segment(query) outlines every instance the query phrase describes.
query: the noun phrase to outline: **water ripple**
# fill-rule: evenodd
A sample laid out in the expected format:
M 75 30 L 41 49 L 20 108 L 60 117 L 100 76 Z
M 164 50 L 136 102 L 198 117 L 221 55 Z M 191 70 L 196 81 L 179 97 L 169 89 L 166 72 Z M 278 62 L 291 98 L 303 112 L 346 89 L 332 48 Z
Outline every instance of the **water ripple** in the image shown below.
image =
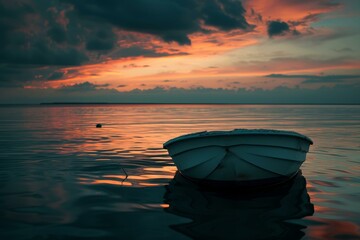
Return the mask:
M 0 239 L 175 239 L 224 237 L 231 233 L 238 238 L 311 239 L 360 239 L 359 228 L 360 211 L 358 201 L 360 197 L 360 146 L 360 106 L 302 106 L 234 105 L 110 105 L 104 106 L 34 106 L 0 107 Z M 302 168 L 304 179 L 291 187 L 270 194 L 244 197 L 210 193 L 185 184 L 175 176 L 176 169 L 162 144 L 171 138 L 187 133 L 206 130 L 230 130 L 236 128 L 273 128 L 297 131 L 311 137 L 314 143 Z M 103 128 L 95 128 L 96 123 L 103 123 Z

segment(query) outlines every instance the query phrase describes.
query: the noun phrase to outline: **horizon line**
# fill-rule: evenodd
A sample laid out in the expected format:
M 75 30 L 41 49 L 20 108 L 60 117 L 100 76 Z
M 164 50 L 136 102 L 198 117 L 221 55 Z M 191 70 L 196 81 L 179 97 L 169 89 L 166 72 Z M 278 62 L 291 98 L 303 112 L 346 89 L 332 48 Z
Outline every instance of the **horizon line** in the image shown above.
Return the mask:
M 360 103 L 215 103 L 201 102 L 197 103 L 181 102 L 176 103 L 172 102 L 44 102 L 40 103 L 0 103 L 0 106 L 9 105 L 360 105 Z

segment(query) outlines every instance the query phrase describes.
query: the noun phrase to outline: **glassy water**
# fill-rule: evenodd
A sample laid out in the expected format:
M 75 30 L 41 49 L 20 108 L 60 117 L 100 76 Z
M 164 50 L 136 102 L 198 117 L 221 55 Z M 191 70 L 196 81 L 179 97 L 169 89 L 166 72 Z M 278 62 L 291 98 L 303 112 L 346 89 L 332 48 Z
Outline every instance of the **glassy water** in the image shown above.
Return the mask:
M 360 106 L 306 106 L 276 105 L 62 105 L 42 106 L 0 106 L 0 239 L 200 239 L 360 239 Z M 299 132 L 312 138 L 314 142 L 302 167 L 302 175 L 298 175 L 293 181 L 280 187 L 259 193 L 245 193 L 238 190 L 231 192 L 215 192 L 200 188 L 176 174 L 176 169 L 162 144 L 171 138 L 188 133 L 206 130 L 231 130 L 235 128 L 265 128 L 291 130 Z M 102 128 L 95 128 L 97 123 L 103 124 Z

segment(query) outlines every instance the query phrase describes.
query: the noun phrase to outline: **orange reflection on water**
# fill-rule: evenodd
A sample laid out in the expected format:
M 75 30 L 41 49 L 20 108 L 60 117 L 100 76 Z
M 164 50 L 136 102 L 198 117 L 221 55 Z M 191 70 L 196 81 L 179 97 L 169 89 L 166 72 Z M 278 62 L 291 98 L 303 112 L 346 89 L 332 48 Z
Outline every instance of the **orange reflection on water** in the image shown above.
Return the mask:
M 204 106 L 180 105 L 173 106 L 159 105 L 110 105 L 88 106 L 48 106 L 36 109 L 39 117 L 47 119 L 46 121 L 26 123 L 26 129 L 51 129 L 51 131 L 37 132 L 37 137 L 44 139 L 49 139 L 57 153 L 66 154 L 75 153 L 85 155 L 99 155 L 103 159 L 107 159 L 111 157 L 126 156 L 130 156 L 142 154 L 146 157 L 151 158 L 155 157 L 160 158 L 167 158 L 166 150 L 162 150 L 162 144 L 169 139 L 179 135 L 202 130 L 225 130 L 229 129 L 227 110 L 233 111 L 233 107 L 223 106 L 224 116 L 216 115 L 214 118 L 214 113 L 212 108 L 207 105 L 204 111 Z M 241 126 L 243 127 L 256 128 L 253 116 L 248 116 L 240 111 L 242 117 Z M 104 127 L 100 128 L 94 127 L 97 123 L 101 123 Z M 33 111 L 29 111 L 24 114 L 34 115 Z M 273 122 L 267 119 L 263 122 Z M 239 119 L 234 117 L 234 122 Z M 266 127 L 262 122 L 261 127 Z M 107 150 L 107 154 L 101 154 Z M 62 141 L 53 141 L 53 139 Z
M 143 174 L 145 175 L 133 176 L 129 176 L 128 179 L 144 180 L 159 179 L 165 178 L 168 179 L 172 179 L 173 177 L 173 175 L 162 175 L 158 174 L 160 175 L 152 174 Z
M 173 175 L 164 175 L 158 174 L 160 175 L 152 174 L 143 174 L 141 175 L 132 175 L 127 177 L 126 180 L 147 180 L 156 179 L 160 179 L 164 178 L 171 179 L 173 178 Z M 121 175 L 103 175 L 104 178 L 112 178 L 125 179 L 125 176 Z
M 163 203 L 165 204 L 161 204 L 159 205 L 163 208 L 169 208 L 169 204 L 167 204 Z
M 142 182 L 144 183 L 139 183 L 140 186 L 144 186 L 149 187 L 159 186 L 159 184 L 155 183 L 148 183 Z
M 173 176 L 174 175 L 176 171 L 176 167 L 174 166 L 161 166 L 163 167 L 156 168 L 152 168 L 148 167 L 143 169 L 146 171 L 157 171 L 166 172 L 172 174 L 172 178 Z
M 120 181 L 108 179 L 94 179 L 94 180 L 86 178 L 78 178 L 79 181 L 80 179 L 79 183 L 84 184 L 108 184 L 112 185 L 127 186 L 131 186 L 134 185 L 130 182 L 124 181 Z
M 138 175 L 130 175 L 120 174 L 118 175 L 112 174 L 101 175 L 99 180 L 96 176 L 96 179 L 92 179 L 83 177 L 78 178 L 81 184 L 107 184 L 125 186 L 159 186 L 164 184 L 164 180 L 159 182 L 159 180 L 172 179 L 177 168 L 173 167 L 163 167 L 158 169 L 156 168 L 144 168 L 141 172 L 150 172 L 143 174 L 139 173 Z M 161 171 L 165 169 L 167 171 Z
M 331 209 L 331 208 L 323 206 L 317 205 L 315 202 L 314 207 L 314 211 L 317 213 L 329 213 L 334 211 Z
M 40 112 L 39 116 L 48 120 L 46 121 L 29 123 L 30 125 L 25 127 L 28 129 L 52 129 L 51 134 L 48 132 L 39 132 L 42 139 L 61 139 L 63 142 L 56 142 L 56 152 L 64 154 L 74 153 L 91 154 L 96 154 L 100 151 L 113 151 L 114 155 L 119 151 L 123 151 L 122 154 L 131 156 L 135 154 L 144 153 L 149 154 L 149 156 L 163 154 L 167 152 L 162 149 L 162 143 L 169 139 L 163 128 L 164 121 L 160 123 L 158 119 L 164 119 L 168 113 L 157 112 L 157 116 L 154 117 L 153 106 L 142 107 L 132 105 L 112 106 L 87 106 L 85 105 L 81 107 L 65 106 L 54 106 L 36 109 Z M 94 127 L 97 123 L 101 123 L 104 127 L 100 128 Z M 34 113 L 29 111 L 29 115 Z
M 91 183 L 94 184 L 108 184 L 115 185 L 128 186 L 132 186 L 132 184 L 133 183 L 124 181 L 120 181 L 110 180 L 102 179 L 100 180 L 95 180 Z
M 355 224 L 351 222 L 340 220 L 342 221 L 335 220 L 325 219 L 313 217 L 312 219 L 319 222 L 324 224 L 309 225 L 306 231 L 310 239 L 324 239 L 328 240 L 344 238 L 345 239 L 360 239 L 360 227 Z
M 328 213 L 334 210 L 331 209 L 331 208 L 324 206 L 319 205 L 319 204 L 328 202 L 328 200 L 324 198 L 324 195 L 330 196 L 335 194 L 318 190 L 311 182 L 311 181 L 307 181 L 306 186 L 306 187 L 308 191 L 308 195 L 309 195 L 311 200 L 314 205 L 314 208 L 315 212 L 320 213 Z M 317 182 L 315 183 L 319 182 L 314 180 L 312 182 Z

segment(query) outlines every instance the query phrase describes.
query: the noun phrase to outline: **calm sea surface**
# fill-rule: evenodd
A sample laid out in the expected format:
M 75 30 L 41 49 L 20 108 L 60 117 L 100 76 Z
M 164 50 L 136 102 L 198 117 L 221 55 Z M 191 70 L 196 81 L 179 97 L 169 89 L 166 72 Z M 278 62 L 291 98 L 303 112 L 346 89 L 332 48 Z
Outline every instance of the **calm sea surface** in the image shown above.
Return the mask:
M 0 239 L 213 239 L 360 239 L 360 106 L 242 105 L 41 105 L 35 106 L 0 106 Z M 202 189 L 176 174 L 176 168 L 162 145 L 167 140 L 182 134 L 206 130 L 231 130 L 235 128 L 265 128 L 291 130 L 310 136 L 314 142 L 302 167 L 302 174 L 286 185 L 259 193 L 243 193 L 238 189 L 225 193 Z M 104 124 L 102 128 L 95 128 L 96 123 Z

